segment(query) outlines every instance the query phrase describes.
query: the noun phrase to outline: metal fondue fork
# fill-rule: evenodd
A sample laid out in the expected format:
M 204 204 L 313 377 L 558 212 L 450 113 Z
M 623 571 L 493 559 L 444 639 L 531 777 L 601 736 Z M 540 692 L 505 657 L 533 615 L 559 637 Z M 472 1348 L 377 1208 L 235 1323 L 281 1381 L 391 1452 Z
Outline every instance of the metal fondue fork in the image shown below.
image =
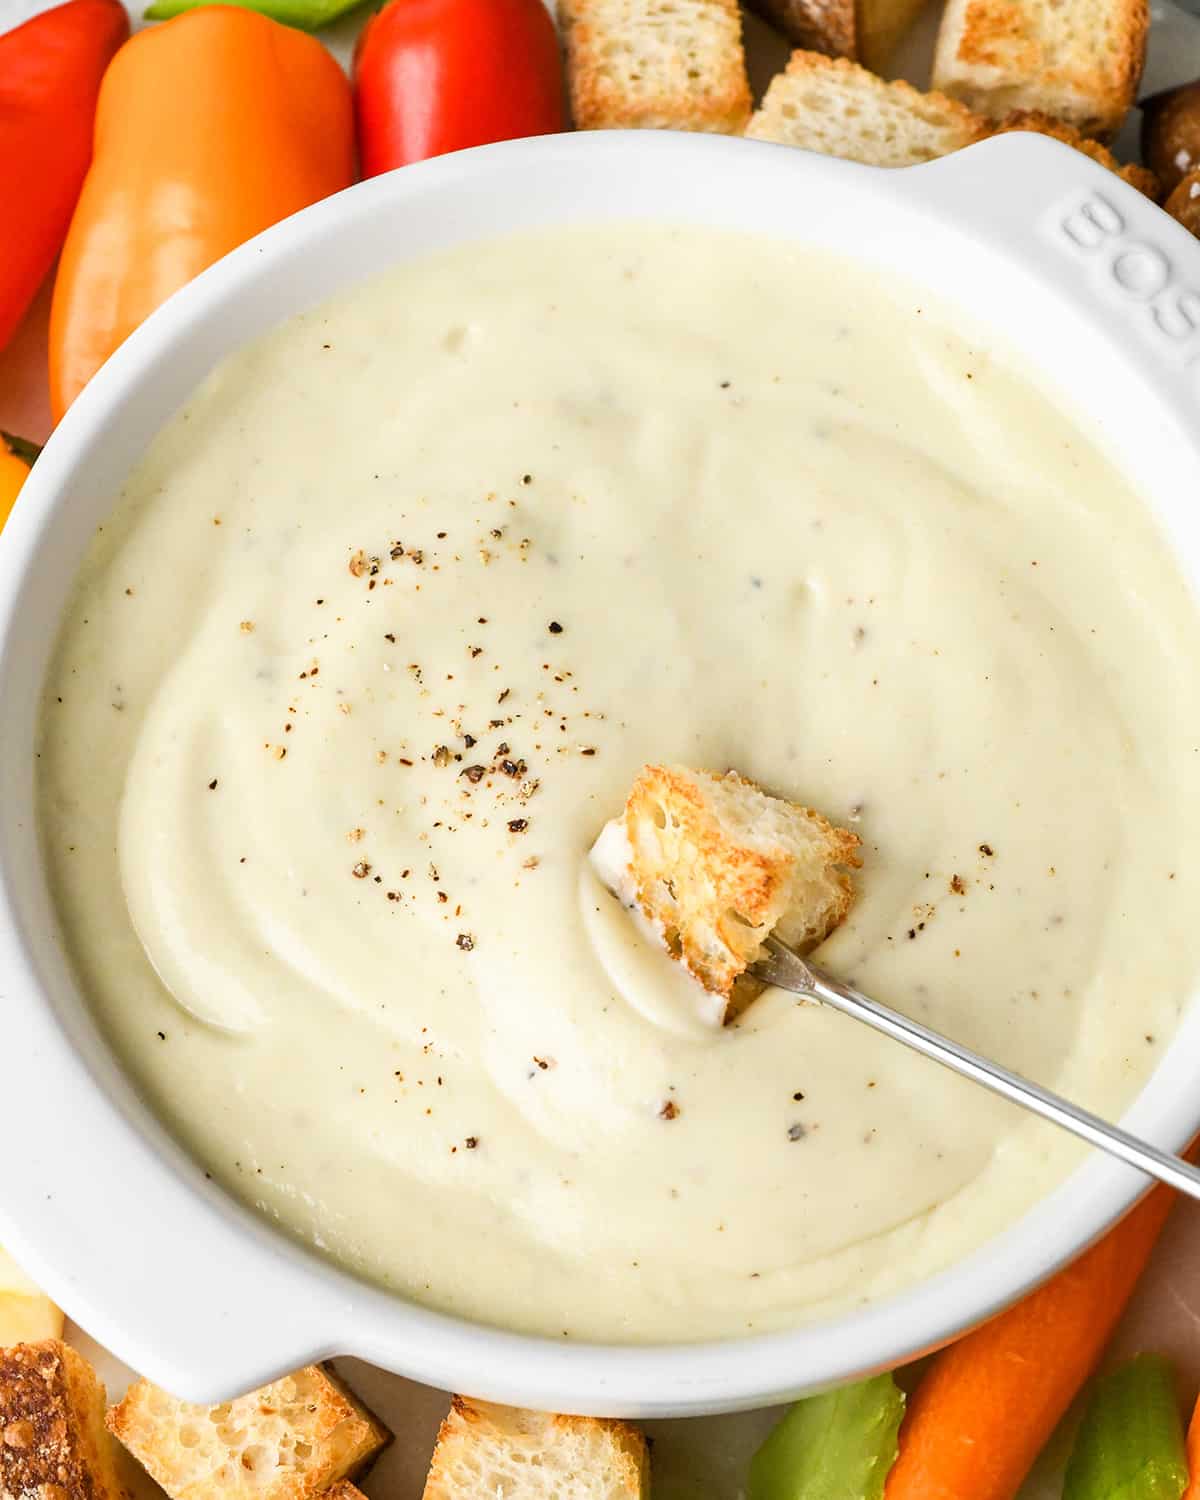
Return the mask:
M 1130 1165 L 1196 1199 L 1200 1199 L 1200 1170 L 1175 1155 L 1164 1152 L 1033 1082 L 1014 1073 L 868 997 L 800 956 L 775 937 L 767 938 L 768 955 L 753 965 L 750 972 L 761 981 L 831 1006 L 1071 1132 Z

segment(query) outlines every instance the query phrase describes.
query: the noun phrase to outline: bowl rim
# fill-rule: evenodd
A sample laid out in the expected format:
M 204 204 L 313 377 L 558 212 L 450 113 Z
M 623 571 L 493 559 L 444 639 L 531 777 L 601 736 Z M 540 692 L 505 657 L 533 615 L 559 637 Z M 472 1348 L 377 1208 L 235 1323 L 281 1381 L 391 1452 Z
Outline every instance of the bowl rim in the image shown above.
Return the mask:
M 685 1415 L 753 1407 L 902 1363 L 991 1315 L 1071 1259 L 1133 1204 L 1146 1184 L 1137 1172 L 1094 1155 L 1022 1219 L 947 1270 L 877 1302 L 785 1331 L 689 1344 L 608 1345 L 511 1333 L 427 1308 L 364 1283 L 267 1227 L 257 1214 L 201 1181 L 196 1168 L 58 1010 L 38 947 L 36 924 L 11 849 L 33 818 L 0 809 L 0 965 L 12 1010 L 10 1046 L 47 1071 L 15 1070 L 14 1105 L 29 1112 L 46 1093 L 76 1100 L 74 1127 L 97 1135 L 97 1160 L 116 1161 L 123 1202 L 161 1199 L 176 1219 L 170 1242 L 180 1260 L 166 1269 L 144 1258 L 137 1268 L 146 1285 L 166 1297 L 181 1272 L 230 1255 L 244 1284 L 220 1315 L 202 1292 L 188 1316 L 137 1312 L 135 1299 L 115 1300 L 91 1278 L 70 1208 L 48 1209 L 41 1168 L 52 1160 L 82 1194 L 80 1144 L 63 1128 L 0 1199 L 0 1236 L 78 1323 L 149 1377 L 192 1400 L 223 1399 L 316 1358 L 342 1354 L 364 1358 L 426 1383 L 527 1406 L 611 1416 Z M 21 675 L 21 613 L 42 545 L 110 424 L 170 364 L 173 350 L 214 322 L 235 293 L 303 254 L 313 242 L 361 233 L 381 205 L 417 205 L 428 192 L 470 192 L 496 171 L 613 170 L 706 174 L 750 165 L 783 187 L 833 185 L 1003 241 L 1000 248 L 1066 298 L 1065 277 L 1038 248 L 1031 217 L 1022 236 L 989 219 L 975 181 L 989 153 L 1009 206 L 1016 193 L 1059 204 L 1072 195 L 1098 195 L 1200 286 L 1200 245 L 1140 195 L 1067 147 L 1041 137 L 1007 135 L 927 166 L 887 172 L 757 142 L 659 132 L 604 132 L 537 138 L 458 153 L 364 182 L 295 216 L 231 253 L 166 302 L 110 359 L 64 418 L 30 477 L 0 547 L 0 702 Z M 1178 368 L 1131 338 L 1121 357 L 1135 380 L 1153 393 L 1200 462 L 1200 430 L 1187 429 L 1190 397 Z M 1162 1147 L 1177 1149 L 1200 1127 L 1200 1099 L 1151 1097 L 1156 1072 L 1124 1120 Z M 1110 314 L 1095 300 L 1090 316 L 1097 325 Z M 1115 315 L 1107 337 L 1129 337 Z M 223 353 L 241 341 L 212 335 Z M 254 1350 L 235 1347 L 249 1335 L 259 1342 Z

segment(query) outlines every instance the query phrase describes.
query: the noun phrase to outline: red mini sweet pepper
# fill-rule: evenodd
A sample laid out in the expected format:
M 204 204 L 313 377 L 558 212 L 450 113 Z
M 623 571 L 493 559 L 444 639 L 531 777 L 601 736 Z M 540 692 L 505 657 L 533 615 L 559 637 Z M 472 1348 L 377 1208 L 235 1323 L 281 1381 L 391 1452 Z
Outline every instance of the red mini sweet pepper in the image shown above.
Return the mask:
M 372 176 L 415 161 L 479 144 L 560 131 L 566 126 L 557 32 L 541 0 L 392 0 L 368 23 L 359 40 L 354 61 L 355 108 L 362 175 Z
M 0 177 L 4 190 L 3 220 L 6 230 L 0 250 L 0 348 L 11 337 L 62 245 L 91 158 L 94 114 L 101 80 L 111 58 L 129 35 L 128 14 L 119 0 L 69 0 L 0 36 Z

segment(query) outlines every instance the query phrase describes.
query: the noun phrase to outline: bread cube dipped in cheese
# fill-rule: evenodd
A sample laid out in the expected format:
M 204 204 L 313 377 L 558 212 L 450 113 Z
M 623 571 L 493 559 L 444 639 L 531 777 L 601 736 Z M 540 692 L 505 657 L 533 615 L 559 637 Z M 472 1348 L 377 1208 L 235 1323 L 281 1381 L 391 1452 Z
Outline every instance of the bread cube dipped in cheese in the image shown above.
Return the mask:
M 749 967 L 764 954 L 766 938 L 773 933 L 800 952 L 811 951 L 844 920 L 856 896 L 851 872 L 860 866 L 858 837 L 812 810 L 770 794 L 734 771 L 720 773 L 654 765 L 644 767 L 631 789 L 622 816 L 629 861 L 628 877 L 639 912 L 667 949 L 705 990 L 726 1001 L 722 1019 L 727 1021 L 755 990 L 734 992 Z

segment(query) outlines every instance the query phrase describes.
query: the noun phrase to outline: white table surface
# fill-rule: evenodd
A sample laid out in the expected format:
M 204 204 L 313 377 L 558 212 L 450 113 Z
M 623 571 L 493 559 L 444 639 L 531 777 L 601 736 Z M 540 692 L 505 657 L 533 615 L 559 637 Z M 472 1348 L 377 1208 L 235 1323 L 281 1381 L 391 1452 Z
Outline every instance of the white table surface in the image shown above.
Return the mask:
M 1118 1358 L 1144 1349 L 1166 1353 L 1177 1363 L 1181 1401 L 1189 1407 L 1200 1388 L 1200 1204 L 1179 1204 L 1115 1338 L 1109 1357 Z M 737 1500 L 742 1493 L 747 1460 L 775 1417 L 764 1413 L 646 1424 L 654 1440 L 654 1500 Z M 438 1425 L 449 1397 L 350 1359 L 338 1363 L 345 1377 L 391 1426 L 398 1439 L 363 1485 L 371 1500 L 418 1500 Z M 48 285 L 11 343 L 0 355 L 0 428 L 43 441 L 50 427 L 45 371 Z M 1148 92 L 1200 76 L 1200 22 L 1157 0 L 1145 84 Z M 747 29 L 752 81 L 758 93 L 786 56 L 786 48 L 751 17 Z M 1062 1451 L 1071 1423 L 1070 1417 L 1023 1490 L 1021 1500 L 1059 1500 Z M 926 82 L 929 48 L 935 17 L 928 16 L 897 60 L 896 70 L 919 86 Z M 71 1324 L 69 1337 L 96 1362 L 113 1398 L 119 1397 L 132 1372 Z M 0 0 L 0 32 L 47 7 L 48 0 Z M 332 50 L 345 62 L 364 13 L 358 12 L 324 35 Z M 129 1477 L 140 1499 L 162 1494 L 132 1463 Z M 136 25 L 141 6 L 127 0 Z M 16 206 L 10 205 L 1 217 L 16 216 Z

